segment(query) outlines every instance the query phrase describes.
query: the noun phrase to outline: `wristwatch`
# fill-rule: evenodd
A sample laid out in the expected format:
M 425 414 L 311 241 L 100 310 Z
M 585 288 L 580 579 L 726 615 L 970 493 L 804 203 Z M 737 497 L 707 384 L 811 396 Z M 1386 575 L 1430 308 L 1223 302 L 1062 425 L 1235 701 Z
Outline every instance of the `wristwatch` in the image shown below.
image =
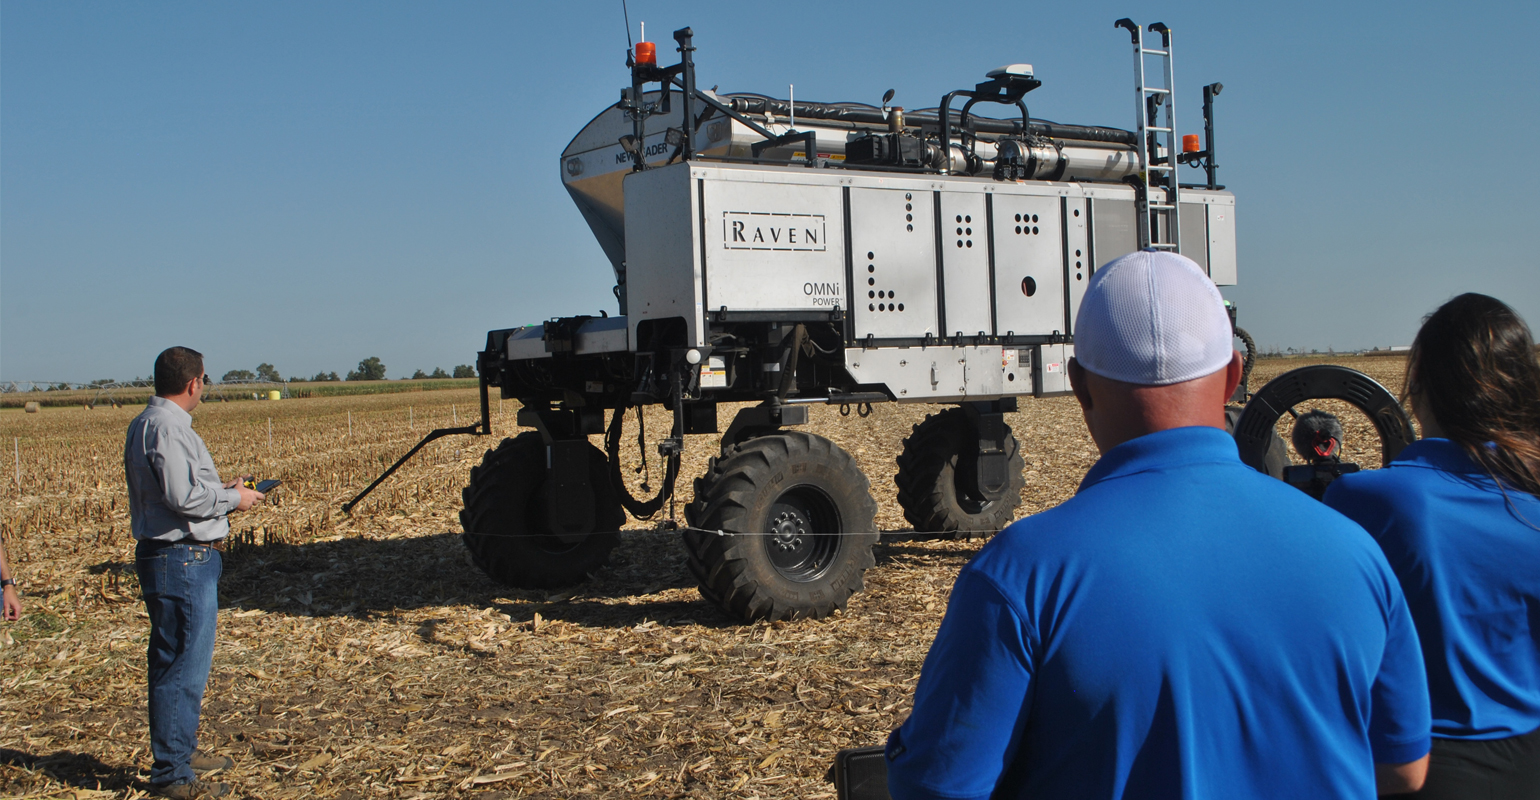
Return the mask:
M 0 579 L 0 588 L 8 586 L 15 586 L 17 582 L 13 579 L 9 578 Z

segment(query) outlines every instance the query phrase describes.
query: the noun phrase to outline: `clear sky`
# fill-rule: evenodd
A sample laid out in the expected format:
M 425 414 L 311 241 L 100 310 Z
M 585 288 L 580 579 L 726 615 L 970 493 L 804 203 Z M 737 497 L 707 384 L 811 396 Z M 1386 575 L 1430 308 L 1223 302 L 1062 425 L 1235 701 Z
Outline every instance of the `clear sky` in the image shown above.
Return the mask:
M 85 380 L 148 375 L 158 350 L 179 343 L 204 351 L 211 374 L 271 361 L 285 376 L 349 370 L 366 356 L 380 356 L 393 378 L 472 362 L 488 330 L 614 307 L 610 268 L 558 179 L 560 150 L 628 84 L 621 2 L 4 2 L 0 4 L 0 380 Z M 631 1 L 631 22 L 644 21 L 664 63 L 675 61 L 669 31 L 693 26 L 702 85 L 783 96 L 789 82 L 800 100 L 877 102 L 889 87 L 908 108 L 928 107 L 1002 63 L 1031 62 L 1044 85 L 1030 96 L 1033 115 L 1065 123 L 1132 126 L 1131 49 L 1115 18 L 1167 22 L 1175 30 L 1179 127 L 1198 133 L 1200 86 L 1222 80 L 1217 117 L 1222 181 L 1236 193 L 1241 286 L 1225 290 L 1261 346 L 1340 349 L 1409 344 L 1422 315 L 1462 290 L 1495 294 L 1540 327 L 1536 129 L 1540 129 L 1540 3 L 1299 3 L 941 4 L 916 2 L 769 4 Z

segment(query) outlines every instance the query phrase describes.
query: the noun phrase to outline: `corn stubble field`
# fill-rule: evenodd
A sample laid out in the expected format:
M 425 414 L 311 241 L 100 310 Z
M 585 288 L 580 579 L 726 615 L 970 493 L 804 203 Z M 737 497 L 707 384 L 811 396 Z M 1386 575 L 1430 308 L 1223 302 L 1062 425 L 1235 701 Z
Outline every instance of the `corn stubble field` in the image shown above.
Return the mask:
M 252 473 L 286 482 L 267 505 L 232 518 L 235 541 L 225 560 L 217 647 L 203 713 L 201 746 L 236 758 L 236 768 L 220 777 L 253 798 L 622 797 L 833 798 L 825 773 L 838 749 L 880 743 L 907 715 L 916 679 L 956 575 L 982 542 L 926 539 L 905 523 L 891 481 L 902 439 L 930 407 L 881 405 L 866 419 L 818 406 L 808 428 L 851 451 L 873 483 L 884 540 L 849 610 L 825 620 L 746 624 L 727 617 L 697 594 L 676 535 L 632 519 L 608 566 L 581 585 L 557 593 L 503 588 L 469 565 L 457 533 L 460 490 L 492 439 L 461 436 L 434 442 L 348 517 L 336 509 L 431 428 L 468 423 L 478 407 L 474 390 L 204 405 L 193 416 L 224 476 Z M 139 407 L 0 412 L 0 440 L 19 462 L 19 481 L 3 470 L 0 532 L 24 591 L 22 620 L 0 624 L 0 797 L 140 798 L 149 764 L 143 678 L 148 627 L 135 579 L 121 463 L 124 430 Z M 1097 456 L 1072 397 L 1023 402 L 1009 422 L 1024 448 L 1027 472 L 1020 517 L 1068 499 Z M 1349 434 L 1345 459 L 1379 467 L 1377 444 L 1366 418 L 1341 404 L 1321 403 L 1342 417 Z M 717 446 L 716 436 L 691 436 L 680 481 L 679 514 Z M 1338 358 L 1399 391 L 1403 358 Z M 493 403 L 496 437 L 515 435 L 514 402 Z M 621 453 L 629 480 L 640 483 L 634 426 Z M 1260 361 L 1251 386 L 1305 362 Z M 666 421 L 654 414 L 649 438 L 661 437 Z

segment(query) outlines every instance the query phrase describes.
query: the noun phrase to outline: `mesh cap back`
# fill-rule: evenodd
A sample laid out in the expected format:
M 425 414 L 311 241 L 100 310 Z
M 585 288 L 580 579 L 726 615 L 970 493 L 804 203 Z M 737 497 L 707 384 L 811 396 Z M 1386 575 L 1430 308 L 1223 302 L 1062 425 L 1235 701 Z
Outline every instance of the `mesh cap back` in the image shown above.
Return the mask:
M 1225 367 L 1233 357 L 1233 333 L 1224 302 L 1216 286 L 1191 259 L 1167 251 L 1143 250 L 1117 258 L 1094 272 L 1077 315 L 1074 330 L 1076 360 L 1088 371 L 1107 378 L 1138 385 L 1168 385 L 1203 377 Z

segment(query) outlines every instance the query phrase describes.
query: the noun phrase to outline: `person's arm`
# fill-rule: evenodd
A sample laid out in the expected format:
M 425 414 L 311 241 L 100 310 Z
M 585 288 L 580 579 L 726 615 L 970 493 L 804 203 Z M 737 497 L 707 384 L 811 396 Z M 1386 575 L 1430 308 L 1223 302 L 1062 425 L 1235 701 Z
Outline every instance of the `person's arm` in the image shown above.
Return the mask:
M 1030 646 L 1021 618 L 990 580 L 965 569 L 953 588 L 948 610 L 923 666 L 912 713 L 902 727 L 890 736 L 886 753 L 888 760 L 888 789 L 893 800 L 925 800 L 931 798 L 965 800 L 989 798 L 1018 745 L 1025 725 L 1032 680 Z
M 8 565 L 3 545 L 0 543 L 0 581 L 6 582 L 3 588 L 3 610 L 0 610 L 0 615 L 6 620 L 15 620 L 19 618 L 21 611 L 21 605 L 18 591 L 13 583 L 14 579 Z
M 1426 755 L 1415 761 L 1402 764 L 1375 764 L 1376 792 L 1380 795 L 1406 794 L 1420 790 L 1425 782 L 1431 755 Z
M 223 484 L 224 489 L 235 489 L 239 491 L 240 500 L 234 511 L 245 511 L 265 499 L 265 494 L 246 487 L 244 482 L 253 480 L 253 476 L 249 475 L 234 479 Z
M 240 489 L 208 484 L 198 477 L 198 468 L 204 452 L 191 433 L 169 428 L 155 439 L 148 455 L 151 468 L 159 475 L 165 505 L 182 516 L 194 520 L 214 519 L 238 509 L 244 498 Z
M 1388 561 L 1401 555 L 1404 549 L 1394 534 L 1394 507 L 1392 499 L 1363 485 L 1359 474 L 1333 481 L 1321 501 L 1359 525 L 1376 541 L 1386 561 L 1381 578 L 1385 585 L 1388 629 L 1381 669 L 1372 690 L 1371 744 L 1374 750 L 1377 794 L 1403 794 L 1419 790 L 1426 779 L 1431 741 L 1431 711 L 1421 647 L 1403 590 Z
M 1430 699 L 1420 642 L 1403 593 L 1386 565 L 1382 578 L 1387 604 L 1387 638 L 1379 672 L 1371 690 L 1370 742 L 1374 758 L 1377 790 L 1380 794 L 1398 794 L 1420 790 L 1426 776 L 1431 745 L 1431 716 Z

